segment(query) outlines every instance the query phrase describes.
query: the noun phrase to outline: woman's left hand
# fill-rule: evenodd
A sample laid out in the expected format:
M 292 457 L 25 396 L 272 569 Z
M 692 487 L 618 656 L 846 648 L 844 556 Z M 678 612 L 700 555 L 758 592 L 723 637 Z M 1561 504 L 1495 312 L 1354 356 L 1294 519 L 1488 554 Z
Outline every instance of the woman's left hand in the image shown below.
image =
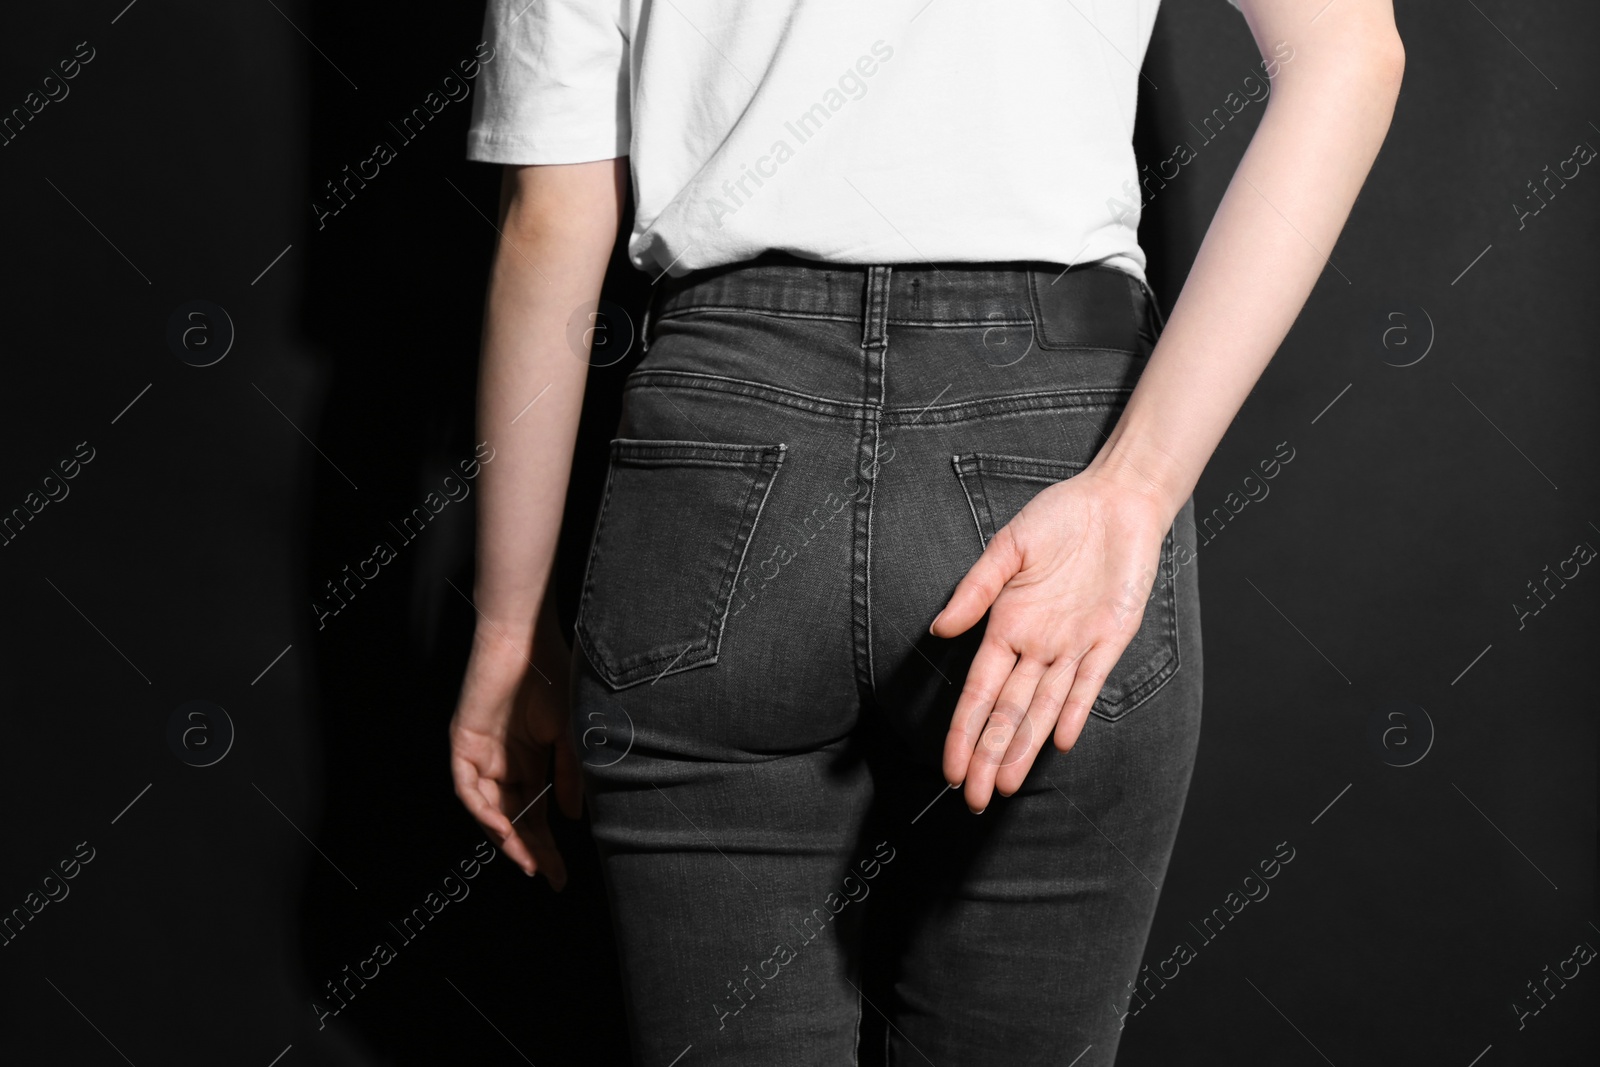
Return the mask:
M 944 775 L 952 787 L 964 783 L 966 804 L 976 813 L 987 807 L 994 789 L 1007 797 L 1018 790 L 1048 736 L 1065 752 L 1075 743 L 1105 680 L 1138 629 L 1158 572 L 1162 542 L 1175 516 L 1158 494 L 1127 478 L 1111 477 L 1091 467 L 1040 492 L 992 539 L 929 629 L 936 637 L 951 638 L 967 630 L 989 612 L 986 633 L 973 660 L 955 710 L 944 750 Z

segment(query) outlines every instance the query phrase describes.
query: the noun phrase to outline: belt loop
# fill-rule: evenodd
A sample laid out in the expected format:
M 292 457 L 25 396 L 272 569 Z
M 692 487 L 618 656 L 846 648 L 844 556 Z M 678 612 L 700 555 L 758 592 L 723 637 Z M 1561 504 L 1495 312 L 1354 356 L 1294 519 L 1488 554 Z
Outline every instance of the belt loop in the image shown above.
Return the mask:
M 651 315 L 657 292 L 657 286 L 653 285 L 648 290 L 639 330 L 639 339 L 641 354 L 648 353 L 648 333 Z
M 1140 284 L 1146 300 L 1146 318 L 1151 334 L 1152 341 L 1157 340 L 1164 329 L 1165 323 L 1159 304 L 1153 291 L 1146 281 L 1140 280 Z
M 864 303 L 862 348 L 881 348 L 887 345 L 886 333 L 890 284 L 892 268 L 887 265 L 873 265 L 868 267 L 866 283 L 866 298 Z

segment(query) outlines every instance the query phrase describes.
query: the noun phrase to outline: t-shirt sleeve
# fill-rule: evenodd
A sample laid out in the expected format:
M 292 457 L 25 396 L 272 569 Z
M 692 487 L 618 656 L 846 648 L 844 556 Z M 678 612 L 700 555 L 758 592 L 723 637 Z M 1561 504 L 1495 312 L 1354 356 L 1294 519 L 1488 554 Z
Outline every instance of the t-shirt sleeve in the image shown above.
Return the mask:
M 629 42 L 619 22 L 624 0 L 488 0 L 483 37 L 492 50 L 491 58 L 482 64 L 468 137 L 468 159 L 517 165 L 585 162 L 628 155 L 630 138 Z

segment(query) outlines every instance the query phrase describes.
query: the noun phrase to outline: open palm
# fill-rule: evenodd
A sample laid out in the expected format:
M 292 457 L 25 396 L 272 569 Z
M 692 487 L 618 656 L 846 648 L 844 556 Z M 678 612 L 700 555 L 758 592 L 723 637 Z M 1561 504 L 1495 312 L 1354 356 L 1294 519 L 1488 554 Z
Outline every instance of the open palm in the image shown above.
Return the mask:
M 966 631 L 988 613 L 988 624 L 952 717 L 944 754 L 944 775 L 952 785 L 964 784 L 965 801 L 974 812 L 985 809 L 994 790 L 1009 796 L 1019 788 L 1048 737 L 1064 752 L 1073 746 L 1106 679 L 1138 629 L 1157 574 L 1162 543 L 1172 519 L 1155 496 L 1088 470 L 1041 491 L 995 536 L 961 582 L 929 631 L 946 639 Z

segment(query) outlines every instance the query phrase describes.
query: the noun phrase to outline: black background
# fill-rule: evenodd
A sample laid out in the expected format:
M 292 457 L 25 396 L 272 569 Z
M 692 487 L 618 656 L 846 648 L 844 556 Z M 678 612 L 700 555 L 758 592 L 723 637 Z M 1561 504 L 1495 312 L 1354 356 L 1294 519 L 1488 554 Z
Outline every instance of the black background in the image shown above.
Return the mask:
M 8 113 L 84 40 L 95 56 L 0 154 L 4 270 L 0 509 L 20 507 L 83 441 L 95 457 L 0 550 L 1 618 L 0 908 L 7 915 L 84 841 L 95 856 L 0 952 L 0 1048 L 6 1063 L 622 1063 L 623 1010 L 597 866 L 581 824 L 559 824 L 573 879 L 559 897 L 497 857 L 322 1030 L 310 1006 L 323 984 L 368 955 L 483 838 L 452 797 L 445 732 L 471 631 L 471 505 L 453 503 L 320 630 L 310 603 L 473 452 L 472 390 L 498 172 L 463 160 L 469 102 L 452 103 L 319 230 L 309 203 L 389 132 L 482 39 L 480 5 L 94 0 L 8 11 L 0 38 L 0 111 Z M 1203 549 L 1207 721 L 1192 791 L 1146 959 L 1154 967 L 1186 939 L 1198 955 L 1127 1021 L 1120 1063 L 1542 1064 L 1591 1062 L 1600 978 L 1590 966 L 1520 1028 L 1511 1003 L 1583 941 L 1596 946 L 1594 653 L 1600 582 L 1586 566 L 1535 616 L 1526 584 L 1600 538 L 1594 467 L 1598 175 L 1588 166 L 1534 216 L 1526 184 L 1599 137 L 1593 12 L 1575 5 L 1432 0 L 1402 5 L 1407 77 L 1389 140 L 1305 312 L 1222 444 L 1195 494 L 1206 514 L 1285 440 L 1296 458 Z M 1192 130 L 1258 63 L 1245 23 L 1222 0 L 1164 4 L 1145 69 L 1137 147 L 1152 164 L 1187 139 L 1198 155 L 1148 203 L 1142 232 L 1154 287 L 1169 307 L 1262 107 L 1253 103 L 1208 144 Z M 625 361 L 593 373 L 570 525 L 580 543 Z M 237 733 L 224 759 L 203 769 L 180 762 L 166 735 L 175 708 L 197 698 L 222 706 Z M 237 335 L 220 363 L 188 366 L 166 342 L 174 310 L 198 298 L 224 307 Z M 1211 943 L 1193 930 L 1282 841 L 1296 857 Z M 608 298 L 636 309 L 650 279 L 615 270 Z M 1386 748 L 1370 740 L 1373 720 L 1406 708 Z

